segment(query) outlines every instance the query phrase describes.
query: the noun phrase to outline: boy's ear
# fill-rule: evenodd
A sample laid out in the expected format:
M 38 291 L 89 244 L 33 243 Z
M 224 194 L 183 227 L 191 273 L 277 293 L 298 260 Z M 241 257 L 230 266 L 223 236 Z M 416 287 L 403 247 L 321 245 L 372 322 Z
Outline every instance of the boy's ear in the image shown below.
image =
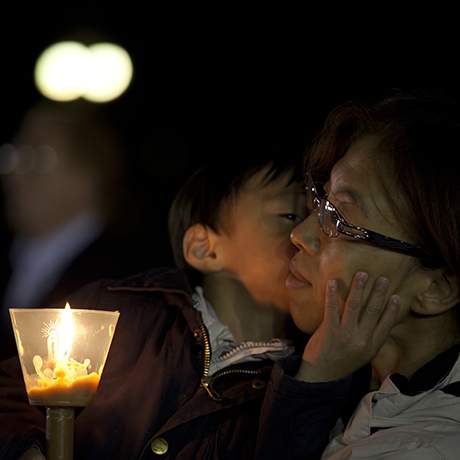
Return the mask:
M 446 312 L 460 302 L 460 284 L 458 278 L 452 274 L 448 274 L 442 270 L 438 270 L 436 276 L 432 278 L 431 283 L 429 283 L 428 288 L 418 295 L 411 309 L 413 312 L 423 315 L 434 315 Z
M 212 229 L 201 224 L 194 224 L 186 230 L 183 240 L 183 255 L 188 264 L 197 270 L 203 273 L 215 272 L 220 270 L 222 265 L 216 249 L 218 236 Z

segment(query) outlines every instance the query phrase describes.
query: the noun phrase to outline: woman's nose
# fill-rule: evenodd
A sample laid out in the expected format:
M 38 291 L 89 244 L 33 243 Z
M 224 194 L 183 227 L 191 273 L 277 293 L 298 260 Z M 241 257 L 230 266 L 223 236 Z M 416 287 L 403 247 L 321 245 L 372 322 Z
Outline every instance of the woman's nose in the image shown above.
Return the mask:
M 300 250 L 302 250 L 312 255 L 314 255 L 318 253 L 320 249 L 320 241 L 318 235 L 319 226 L 318 221 L 318 217 L 315 212 L 306 218 L 293 229 L 290 235 L 291 242 Z

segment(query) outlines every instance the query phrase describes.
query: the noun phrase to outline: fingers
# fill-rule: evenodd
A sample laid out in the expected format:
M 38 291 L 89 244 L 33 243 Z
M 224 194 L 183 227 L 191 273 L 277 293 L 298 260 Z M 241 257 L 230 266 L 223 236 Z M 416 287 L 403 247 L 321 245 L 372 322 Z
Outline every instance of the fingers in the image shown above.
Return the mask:
M 397 295 L 392 295 L 379 321 L 377 326 L 374 331 L 373 335 L 374 349 L 377 351 L 385 341 L 390 332 L 398 321 L 401 302 L 401 298 Z
M 338 326 L 340 322 L 340 304 L 338 290 L 338 285 L 337 280 L 329 280 L 327 284 L 325 304 L 324 317 L 323 321 L 324 323 L 334 327 Z
M 373 331 L 380 319 L 385 308 L 387 291 L 389 286 L 389 280 L 384 277 L 379 277 L 374 284 L 370 293 L 367 301 L 361 313 L 360 324 L 366 330 Z
M 395 324 L 400 301 L 399 296 L 392 296 L 392 302 L 385 303 L 389 286 L 389 280 L 385 277 L 379 277 L 375 282 L 366 301 L 364 291 L 369 276 L 363 272 L 357 272 L 354 277 L 347 297 L 341 323 L 343 327 L 353 332 L 354 335 L 358 334 L 367 341 L 370 339 L 380 341 L 380 337 L 386 336 Z M 378 340 L 375 334 L 380 335 Z
M 353 327 L 358 323 L 360 314 L 363 307 L 364 291 L 365 286 L 368 279 L 368 274 L 364 272 L 357 272 L 354 277 L 345 303 L 345 307 L 342 320 L 342 325 Z

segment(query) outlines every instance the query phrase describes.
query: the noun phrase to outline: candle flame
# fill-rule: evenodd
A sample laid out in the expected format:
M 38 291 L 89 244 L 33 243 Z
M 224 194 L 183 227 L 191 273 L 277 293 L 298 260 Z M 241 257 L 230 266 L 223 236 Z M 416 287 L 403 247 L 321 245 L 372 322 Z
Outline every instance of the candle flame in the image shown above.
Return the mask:
M 57 325 L 58 345 L 56 352 L 56 357 L 58 361 L 68 361 L 72 348 L 74 333 L 74 326 L 73 322 L 72 313 L 69 303 L 67 302 L 63 311 L 61 314 L 58 326 Z
M 95 389 L 99 380 L 99 376 L 96 372 L 88 373 L 91 368 L 91 363 L 90 359 L 86 358 L 81 362 L 71 356 L 74 338 L 77 334 L 77 330 L 78 326 L 74 323 L 73 313 L 69 304 L 70 303 L 66 303 L 65 308 L 57 310 L 57 319 L 43 324 L 41 331 L 43 336 L 47 339 L 47 346 L 48 356 L 43 358 L 39 355 L 34 355 L 32 362 L 37 376 L 37 386 L 33 387 L 38 391 L 44 391 L 48 388 L 58 387 L 62 389 L 63 385 L 69 389 L 74 382 L 95 382 Z

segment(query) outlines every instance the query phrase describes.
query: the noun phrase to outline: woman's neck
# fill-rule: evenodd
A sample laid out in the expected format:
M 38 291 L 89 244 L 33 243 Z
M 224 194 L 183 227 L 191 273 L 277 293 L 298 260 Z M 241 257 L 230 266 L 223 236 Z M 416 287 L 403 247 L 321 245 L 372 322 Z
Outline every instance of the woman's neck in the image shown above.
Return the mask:
M 211 303 L 218 317 L 230 330 L 237 341 L 251 340 L 256 341 L 267 341 L 273 338 L 286 338 L 285 328 L 287 321 L 287 314 L 277 309 L 273 305 L 257 303 L 239 280 L 220 274 L 211 274 L 204 277 L 203 289 L 205 298 Z
M 418 317 L 412 316 L 394 328 L 389 338 L 372 361 L 374 379 L 380 383 L 389 375 L 393 373 L 400 373 L 409 379 L 419 369 L 438 355 L 460 342 L 460 338 L 458 333 L 457 318 L 455 311 L 450 310 L 443 314 L 435 316 Z

